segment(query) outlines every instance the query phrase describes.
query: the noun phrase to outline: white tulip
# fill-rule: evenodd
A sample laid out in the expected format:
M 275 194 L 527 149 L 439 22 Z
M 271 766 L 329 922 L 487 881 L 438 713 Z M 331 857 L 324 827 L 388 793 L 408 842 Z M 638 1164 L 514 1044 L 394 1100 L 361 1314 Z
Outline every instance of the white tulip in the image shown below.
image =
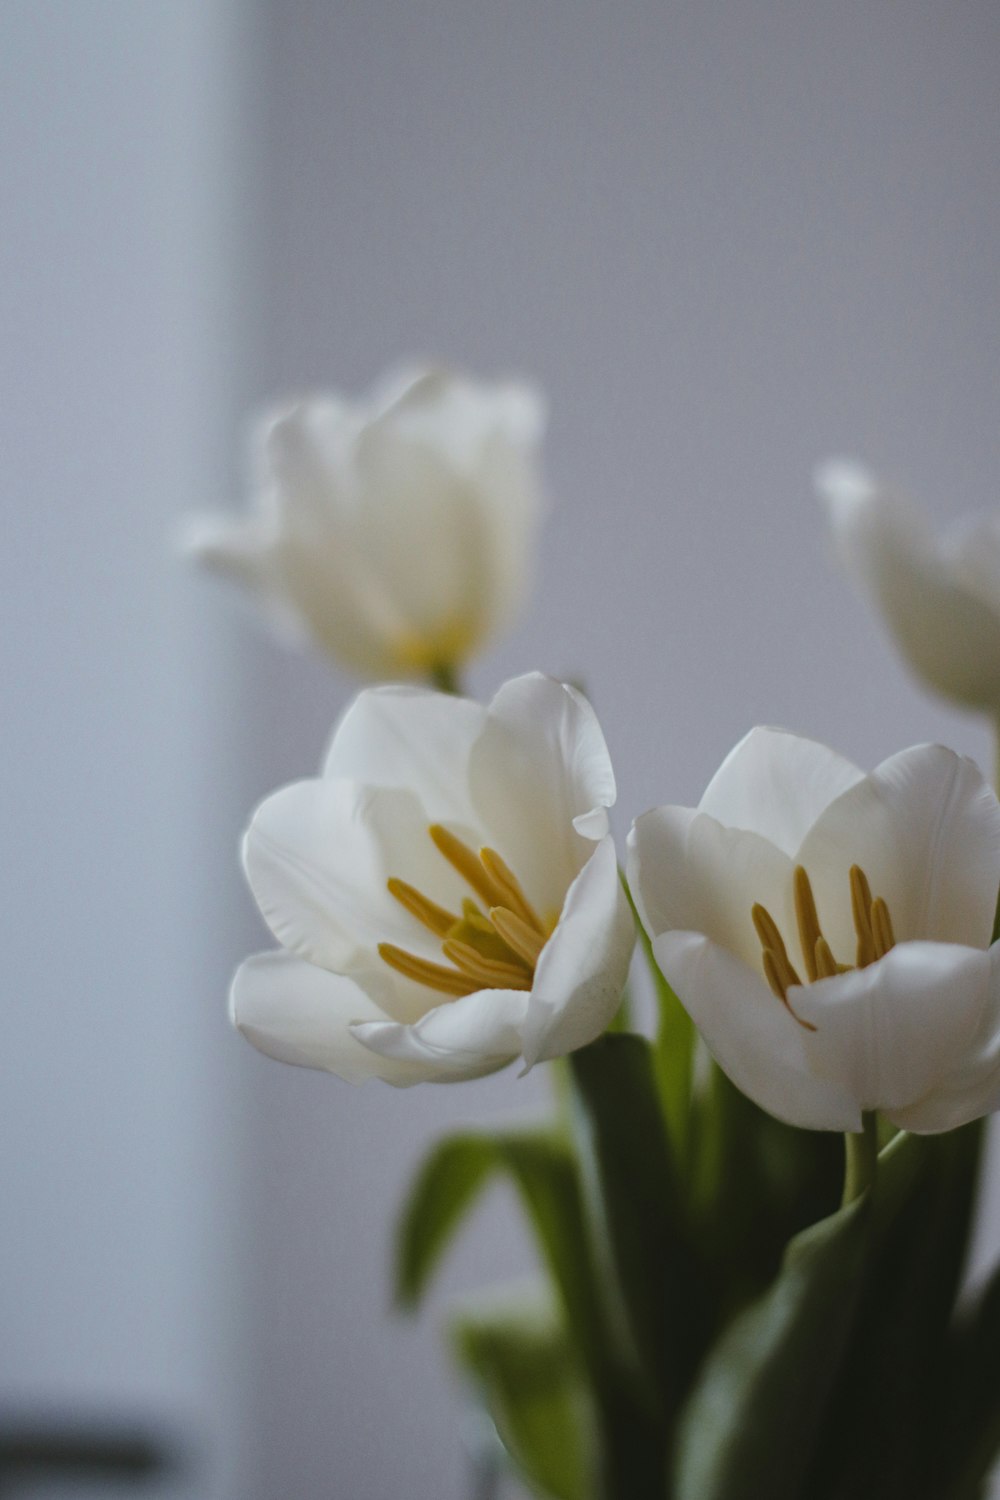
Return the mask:
M 658 963 L 691 1015 L 718 1063 L 742 1091 L 781 1120 L 805 1127 L 859 1131 L 864 1111 L 880 1111 L 900 1128 L 928 1134 L 951 1129 L 1000 1106 L 1000 944 L 990 947 L 1000 879 L 1000 804 L 974 764 L 939 746 L 920 746 L 893 756 L 868 776 L 822 745 L 775 730 L 755 729 L 727 757 L 696 809 L 662 806 L 637 820 L 629 837 L 629 879 Z
M 925 517 L 907 501 L 882 487 L 866 470 L 844 462 L 830 462 L 818 471 L 815 484 L 825 504 L 834 545 L 846 571 L 880 610 L 898 648 L 914 673 L 935 691 L 966 706 L 1000 715 L 1000 519 L 988 518 L 969 519 L 940 539 L 935 539 Z
M 325 1069 L 354 1082 L 373 1076 L 398 1085 L 479 1077 L 521 1056 L 528 1066 L 587 1044 L 604 1030 L 619 1005 L 634 941 L 634 924 L 620 883 L 607 812 L 615 799 L 615 782 L 603 735 L 589 703 L 573 689 L 536 673 L 506 683 L 489 706 L 412 687 L 382 687 L 362 692 L 337 728 L 321 778 L 287 786 L 259 806 L 245 839 L 244 864 L 256 901 L 282 949 L 248 959 L 234 978 L 230 1009 L 236 1025 L 256 1047 L 279 1060 Z
M 378 679 L 448 673 L 514 621 L 523 600 L 534 560 L 541 497 L 536 452 L 544 424 L 542 401 L 532 389 L 519 384 L 483 385 L 437 370 L 391 380 L 366 401 L 356 404 L 336 396 L 313 396 L 265 419 L 255 436 L 260 477 L 254 512 L 245 519 L 194 518 L 182 535 L 182 547 L 203 564 L 242 583 L 280 628 L 309 638 L 351 670 Z

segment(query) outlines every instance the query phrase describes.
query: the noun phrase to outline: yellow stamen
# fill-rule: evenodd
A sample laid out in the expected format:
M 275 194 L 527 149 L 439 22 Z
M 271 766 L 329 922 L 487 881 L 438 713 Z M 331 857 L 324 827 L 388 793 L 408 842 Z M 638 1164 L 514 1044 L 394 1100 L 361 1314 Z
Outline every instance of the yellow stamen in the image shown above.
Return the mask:
M 505 988 L 527 990 L 531 988 L 532 976 L 530 971 L 523 967 L 487 958 L 474 948 L 455 939 L 448 939 L 442 945 L 442 952 L 460 972 L 474 982 L 474 988 Z
M 762 951 L 762 963 L 765 976 L 773 994 L 784 1003 L 786 999 L 786 991 L 779 972 L 774 953 L 771 949 L 765 947 Z
M 794 901 L 800 944 L 809 981 L 814 982 L 818 976 L 816 961 L 817 944 L 823 940 L 812 890 L 808 875 L 804 867 L 800 865 L 795 868 L 793 879 Z
M 861 968 L 882 958 L 896 943 L 888 905 L 882 897 L 873 899 L 867 878 L 859 866 L 851 866 L 849 877 L 852 914 L 857 942 L 856 967 Z M 809 981 L 813 982 L 848 972 L 852 966 L 838 963 L 822 931 L 810 881 L 804 866 L 797 866 L 793 878 L 793 893 L 798 934 Z M 761 960 L 764 976 L 771 990 L 804 1029 L 815 1031 L 817 1027 L 797 1015 L 788 998 L 788 990 L 801 982 L 789 959 L 780 931 L 770 914 L 761 904 L 755 903 L 751 910 L 752 921 L 761 947 Z
M 794 1020 L 805 1029 L 813 1031 L 817 1029 L 813 1024 L 800 1018 L 787 997 L 787 986 L 781 968 L 790 968 L 786 958 L 783 966 L 772 949 L 764 948 L 762 952 L 762 961 L 764 973 L 772 992 L 784 1005 Z
M 853 865 L 849 872 L 852 914 L 857 939 L 856 954 L 856 967 L 863 968 L 875 961 L 876 955 L 871 916 L 872 898 L 869 883 L 863 871 L 857 865 Z
M 501 893 L 500 899 L 491 904 L 506 907 L 522 918 L 523 921 L 540 933 L 544 931 L 541 921 L 528 901 L 518 880 L 499 854 L 491 848 L 485 847 L 480 850 L 480 860 L 488 875 Z
M 842 966 L 837 963 L 826 939 L 821 936 L 817 940 L 814 952 L 814 962 L 816 970 L 816 977 L 821 978 L 835 977 L 842 970 Z
M 460 942 L 472 949 L 485 959 L 505 963 L 521 964 L 521 959 L 510 947 L 490 922 L 472 922 L 463 920 L 455 923 L 445 936 L 449 940 Z
M 386 883 L 390 894 L 426 927 L 437 936 L 444 937 L 458 920 L 454 915 L 425 896 L 408 883 L 391 876 Z
M 378 952 L 385 962 L 414 981 L 456 998 L 484 988 L 531 989 L 535 964 L 548 936 L 516 877 L 497 852 L 484 846 L 479 855 L 443 826 L 435 824 L 427 830 L 437 849 L 489 909 L 488 918 L 470 895 L 463 898 L 459 917 L 395 876 L 386 881 L 390 894 L 441 941 L 442 952 L 450 966 L 439 965 L 389 943 L 379 944 Z
M 886 902 L 880 897 L 873 901 L 871 909 L 871 916 L 874 944 L 877 958 L 883 957 L 889 950 L 895 946 L 895 938 L 891 918 Z
M 492 907 L 490 913 L 490 919 L 495 929 L 511 949 L 521 957 L 532 969 L 535 965 L 544 945 L 544 939 L 527 923 L 515 913 L 504 907 Z
M 477 855 L 457 837 L 441 825 L 437 824 L 429 827 L 430 837 L 439 851 L 468 884 L 485 902 L 488 907 L 505 903 L 504 893 L 492 880 Z
M 377 946 L 380 956 L 388 965 L 409 978 L 440 992 L 457 998 L 473 993 L 482 986 L 455 970 L 426 960 L 388 943 L 382 943 Z
M 751 913 L 754 926 L 763 949 L 772 951 L 774 962 L 783 990 L 802 982 L 790 961 L 780 931 L 767 909 L 755 902 Z

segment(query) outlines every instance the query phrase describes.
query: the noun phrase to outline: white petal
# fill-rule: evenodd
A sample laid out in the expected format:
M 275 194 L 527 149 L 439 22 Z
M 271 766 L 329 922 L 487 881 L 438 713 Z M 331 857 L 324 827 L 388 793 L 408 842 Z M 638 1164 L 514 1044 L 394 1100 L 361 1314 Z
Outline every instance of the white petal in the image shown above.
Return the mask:
M 506 1065 L 520 1054 L 520 1039 L 528 1001 L 527 992 L 510 990 L 484 990 L 438 1006 L 413 1025 L 370 1021 L 352 1028 L 358 1040 L 382 1058 L 408 1068 L 411 1074 L 405 1081 L 456 1081 L 483 1076 Z
M 605 1030 L 619 1007 L 636 937 L 633 919 L 620 882 L 613 840 L 609 835 L 599 844 L 569 890 L 559 922 L 539 958 L 525 1024 L 523 1051 L 527 1066 L 575 1050 L 593 1040 Z
M 992 611 L 995 616 L 1000 617 L 1000 521 L 995 515 L 966 517 L 944 536 L 942 546 L 945 563 L 957 583 Z
M 753 925 L 752 909 L 755 902 L 765 906 L 778 925 L 795 960 L 797 945 L 793 905 L 793 864 L 786 854 L 758 834 L 725 827 L 699 810 L 665 806 L 642 815 L 633 826 L 628 839 L 628 879 L 643 925 L 652 937 L 671 930 L 701 932 L 760 973 L 761 946 Z
M 893 756 L 832 804 L 817 822 L 798 852 L 812 879 L 821 922 L 837 958 L 853 963 L 853 926 L 850 916 L 848 872 L 854 862 L 865 871 L 874 893 L 888 903 L 897 941 L 920 938 L 984 948 L 990 943 L 1000 877 L 1000 803 L 973 762 L 939 746 L 917 746 Z
M 366 430 L 358 446 L 358 476 L 365 502 L 355 518 L 358 550 L 415 637 L 445 639 L 448 629 L 477 637 L 481 630 L 481 600 L 488 583 L 491 560 L 477 494 L 469 479 L 449 465 L 447 454 L 419 439 L 385 426 Z
M 336 972 L 375 966 L 375 974 L 395 975 L 377 956 L 378 943 L 388 941 L 439 962 L 439 944 L 390 894 L 386 882 L 391 875 L 408 882 L 450 910 L 459 911 L 467 888 L 434 846 L 428 834 L 428 818 L 418 799 L 406 790 L 364 788 L 346 780 L 326 778 L 295 783 L 275 793 L 257 808 L 244 842 L 244 866 L 258 906 L 277 939 L 302 958 Z M 428 990 L 405 984 L 397 987 L 407 1015 L 427 1009 Z M 397 1010 L 386 996 L 382 1001 Z
M 845 569 L 880 609 L 898 646 L 913 671 L 938 692 L 972 706 L 994 709 L 1000 704 L 1000 615 L 964 584 L 930 534 L 922 515 L 899 498 L 882 490 L 870 476 L 839 466 L 827 466 L 816 480 L 826 504 L 832 536 Z
M 491 703 L 486 728 L 471 752 L 470 789 L 482 826 L 526 887 L 529 897 L 546 912 L 559 912 L 568 887 L 591 852 L 588 841 L 604 838 L 608 828 L 607 810 L 616 798 L 615 781 L 606 744 L 593 709 L 577 690 L 536 672 L 505 683 Z
M 996 944 L 990 952 L 989 991 L 974 1038 L 955 1067 L 938 1079 L 928 1093 L 915 1103 L 892 1112 L 891 1120 L 901 1128 L 921 1133 L 936 1133 L 957 1128 L 1000 1108 L 1000 944 Z
M 486 724 L 487 709 L 471 700 L 414 688 L 394 686 L 369 689 L 359 694 L 337 727 L 324 766 L 324 776 L 349 778 L 371 786 L 408 787 L 418 796 L 430 822 L 474 821 L 469 792 L 469 763 L 473 745 Z
M 891 1115 L 924 1098 L 968 1054 L 990 996 L 990 954 L 979 950 L 941 943 L 901 943 L 877 963 L 789 992 L 798 1015 L 818 1028 L 804 1037 L 812 1069 L 850 1094 L 864 1110 L 878 1109 Z
M 660 968 L 691 1015 L 713 1056 L 737 1087 L 768 1112 L 785 1121 L 805 1128 L 856 1131 L 862 1127 L 860 1107 L 840 1084 L 815 1076 L 804 1043 L 809 1034 L 770 991 L 760 976 L 698 932 L 672 932 L 653 938 L 653 951 Z M 806 991 L 795 989 L 796 998 Z
M 307 633 L 302 618 L 288 598 L 284 588 L 280 555 L 280 540 L 269 526 L 256 516 L 241 521 L 208 515 L 190 517 L 181 525 L 176 540 L 178 549 L 207 570 L 241 587 L 278 634 L 291 641 L 303 639 Z
M 404 1063 L 377 1056 L 362 1046 L 350 1032 L 352 1022 L 383 1020 L 383 1013 L 358 986 L 342 976 L 331 974 L 280 951 L 260 953 L 245 961 L 237 972 L 230 993 L 230 1012 L 233 1023 L 258 1050 L 279 1061 L 326 1070 L 354 1084 L 374 1076 L 398 1084 L 411 1081 L 409 1067 Z
M 699 809 L 727 826 L 757 833 L 790 854 L 794 854 L 809 829 L 826 806 L 864 775 L 850 762 L 822 744 L 782 730 L 760 727 L 754 729 L 728 754 L 699 803 Z

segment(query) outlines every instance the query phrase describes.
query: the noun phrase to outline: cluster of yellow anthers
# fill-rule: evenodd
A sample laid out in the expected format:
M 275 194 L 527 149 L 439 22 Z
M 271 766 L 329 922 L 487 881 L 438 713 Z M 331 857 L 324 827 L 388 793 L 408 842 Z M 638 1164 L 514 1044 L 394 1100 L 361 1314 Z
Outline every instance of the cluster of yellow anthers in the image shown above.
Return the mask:
M 854 969 L 863 968 L 885 955 L 896 943 L 887 903 L 880 896 L 873 899 L 868 879 L 859 866 L 853 865 L 849 873 L 852 915 L 856 937 L 855 964 L 842 964 L 836 960 L 821 929 L 809 877 L 804 867 L 798 866 L 794 870 L 793 891 L 799 941 L 809 983 Z M 751 915 L 762 949 L 762 967 L 770 988 L 803 1028 L 814 1031 L 816 1027 L 796 1014 L 788 998 L 788 989 L 804 983 L 789 960 L 786 947 L 776 923 L 765 907 L 755 902 Z
M 447 995 L 461 997 L 486 988 L 531 989 L 536 962 L 554 924 L 545 925 L 527 899 L 517 878 L 496 851 L 484 846 L 477 854 L 442 825 L 431 825 L 428 832 L 438 850 L 485 905 L 485 911 L 471 898 L 464 899 L 460 917 L 434 902 L 408 883 L 391 876 L 386 885 L 393 897 L 438 938 L 448 965 L 436 964 L 389 943 L 380 943 L 378 951 L 384 961 L 403 975 Z

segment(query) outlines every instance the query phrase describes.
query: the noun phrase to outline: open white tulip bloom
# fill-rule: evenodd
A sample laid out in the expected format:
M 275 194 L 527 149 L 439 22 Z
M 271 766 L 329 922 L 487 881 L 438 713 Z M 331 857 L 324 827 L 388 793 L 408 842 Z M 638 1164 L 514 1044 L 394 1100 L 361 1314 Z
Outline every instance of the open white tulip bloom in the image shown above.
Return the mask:
M 995 518 L 970 519 L 937 540 L 923 515 L 901 497 L 886 490 L 866 470 L 844 462 L 830 462 L 817 471 L 816 482 L 827 511 L 832 538 L 845 569 L 881 611 L 898 648 L 913 671 L 934 691 L 970 707 L 1000 715 L 1000 522 Z
M 325 1069 L 354 1082 L 374 1076 L 396 1085 L 476 1078 L 523 1056 L 526 1066 L 582 1046 L 603 1032 L 619 1005 L 634 942 L 634 925 L 618 876 L 607 811 L 615 799 L 615 782 L 603 735 L 590 705 L 573 689 L 536 673 L 506 683 L 489 706 L 412 687 L 383 687 L 362 691 L 335 732 L 322 777 L 287 786 L 258 807 L 244 842 L 245 869 L 259 907 L 282 948 L 250 958 L 234 977 L 230 1008 L 237 1027 L 263 1052 L 284 1061 Z
M 629 839 L 629 881 L 658 964 L 691 1015 L 718 1063 L 742 1091 L 775 1116 L 804 1127 L 858 1132 L 864 1111 L 881 1111 L 900 1128 L 927 1134 L 955 1128 L 1000 1106 L 1000 944 L 990 947 L 1000 879 L 1000 805 L 974 763 L 938 746 L 920 746 L 896 754 L 868 775 L 822 745 L 777 730 L 755 729 L 727 757 L 696 809 L 664 806 L 637 819 Z
M 436 370 L 390 380 L 366 402 L 354 403 L 333 395 L 312 397 L 264 420 L 256 437 L 260 478 L 254 512 L 245 519 L 197 518 L 188 524 L 181 545 L 202 563 L 244 585 L 276 624 L 313 642 L 364 677 L 397 678 L 451 670 L 515 620 L 533 565 L 541 496 L 536 452 L 545 421 L 540 397 L 521 384 L 484 385 Z

